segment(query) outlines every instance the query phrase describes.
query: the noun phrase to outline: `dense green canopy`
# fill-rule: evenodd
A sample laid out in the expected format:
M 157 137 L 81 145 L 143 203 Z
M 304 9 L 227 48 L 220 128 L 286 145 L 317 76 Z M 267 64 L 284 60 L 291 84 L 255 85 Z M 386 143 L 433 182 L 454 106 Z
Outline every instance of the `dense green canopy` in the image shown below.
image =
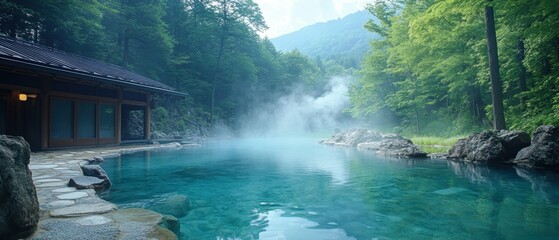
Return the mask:
M 277 51 L 268 39 L 263 39 L 257 34 L 267 28 L 258 5 L 250 0 L 43 0 L 0 0 L 0 34 L 22 39 L 116 64 L 167 84 L 189 94 L 191 98 L 179 104 L 173 99 L 161 99 L 163 108 L 154 111 L 154 117 L 158 118 L 156 129 L 164 128 L 168 131 L 183 131 L 195 124 L 208 126 L 219 122 L 234 126 L 236 118 L 250 109 L 252 104 L 270 101 L 300 85 L 310 91 L 319 91 L 322 85 L 317 82 L 326 75 L 314 61 L 296 51 L 283 53 Z
M 491 4 L 495 11 L 501 77 L 504 89 L 505 113 L 508 126 L 515 129 L 531 130 L 541 124 L 559 124 L 559 29 L 559 6 L 556 1 L 502 0 L 485 1 L 467 0 L 429 0 L 425 1 L 397 0 L 391 1 L 378 1 L 368 7 L 373 15 L 382 21 L 378 24 L 370 20 L 366 27 L 384 37 L 372 42 L 373 49 L 367 56 L 363 65 L 363 76 L 350 92 L 353 105 L 351 111 L 355 117 L 376 118 L 386 115 L 394 115 L 399 121 L 399 126 L 410 132 L 424 134 L 440 132 L 450 134 L 465 133 L 490 126 L 492 115 L 484 8 Z

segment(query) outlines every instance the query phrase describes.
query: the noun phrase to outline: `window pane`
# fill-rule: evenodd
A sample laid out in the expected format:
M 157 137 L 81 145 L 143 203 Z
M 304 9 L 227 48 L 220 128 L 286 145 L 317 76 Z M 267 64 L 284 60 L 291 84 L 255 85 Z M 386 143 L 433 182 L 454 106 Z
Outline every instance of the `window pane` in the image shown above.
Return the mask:
M 100 138 L 115 138 L 115 105 L 100 104 L 99 112 L 100 122 Z
M 80 102 L 78 103 L 77 118 L 78 138 L 96 138 L 96 107 L 95 103 Z
M 71 101 L 65 100 L 53 99 L 51 102 L 51 139 L 69 139 L 73 138 L 73 105 Z

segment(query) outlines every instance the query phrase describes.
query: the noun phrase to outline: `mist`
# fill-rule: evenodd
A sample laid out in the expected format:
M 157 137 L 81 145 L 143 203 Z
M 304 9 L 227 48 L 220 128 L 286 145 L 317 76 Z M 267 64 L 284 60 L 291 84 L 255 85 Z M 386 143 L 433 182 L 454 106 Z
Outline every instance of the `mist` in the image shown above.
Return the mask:
M 351 81 L 351 77 L 332 77 L 327 85 L 327 90 L 322 95 L 315 97 L 301 91 L 294 90 L 292 93 L 281 97 L 273 104 L 266 104 L 259 106 L 240 120 L 241 129 L 240 134 L 243 137 L 298 137 L 323 135 L 333 133 L 336 128 L 340 128 L 348 124 L 351 120 L 343 111 L 349 106 L 348 87 Z

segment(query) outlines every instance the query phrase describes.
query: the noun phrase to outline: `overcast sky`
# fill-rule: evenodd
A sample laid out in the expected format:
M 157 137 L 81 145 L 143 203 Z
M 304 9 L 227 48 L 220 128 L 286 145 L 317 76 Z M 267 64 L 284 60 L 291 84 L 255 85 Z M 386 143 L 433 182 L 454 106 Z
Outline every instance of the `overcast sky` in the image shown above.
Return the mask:
M 365 5 L 374 0 L 253 0 L 260 6 L 262 13 L 269 28 L 263 35 L 272 38 L 295 31 L 312 24 L 339 18 L 363 9 Z

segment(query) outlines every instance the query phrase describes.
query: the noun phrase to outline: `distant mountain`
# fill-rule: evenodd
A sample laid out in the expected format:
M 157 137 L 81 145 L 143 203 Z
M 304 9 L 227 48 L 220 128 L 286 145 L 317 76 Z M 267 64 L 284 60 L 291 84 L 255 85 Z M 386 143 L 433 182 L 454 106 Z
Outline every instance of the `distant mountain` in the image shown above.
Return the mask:
M 365 23 L 374 16 L 367 11 L 363 10 L 349 15 L 343 18 L 315 24 L 305 27 L 297 31 L 271 39 L 277 50 L 286 51 L 297 49 L 301 52 L 311 57 L 315 57 L 319 56 L 322 59 L 332 59 L 341 60 L 345 62 L 349 61 L 359 63 L 370 47 L 369 42 L 373 39 L 378 37 L 378 35 L 370 32 L 364 28 Z

